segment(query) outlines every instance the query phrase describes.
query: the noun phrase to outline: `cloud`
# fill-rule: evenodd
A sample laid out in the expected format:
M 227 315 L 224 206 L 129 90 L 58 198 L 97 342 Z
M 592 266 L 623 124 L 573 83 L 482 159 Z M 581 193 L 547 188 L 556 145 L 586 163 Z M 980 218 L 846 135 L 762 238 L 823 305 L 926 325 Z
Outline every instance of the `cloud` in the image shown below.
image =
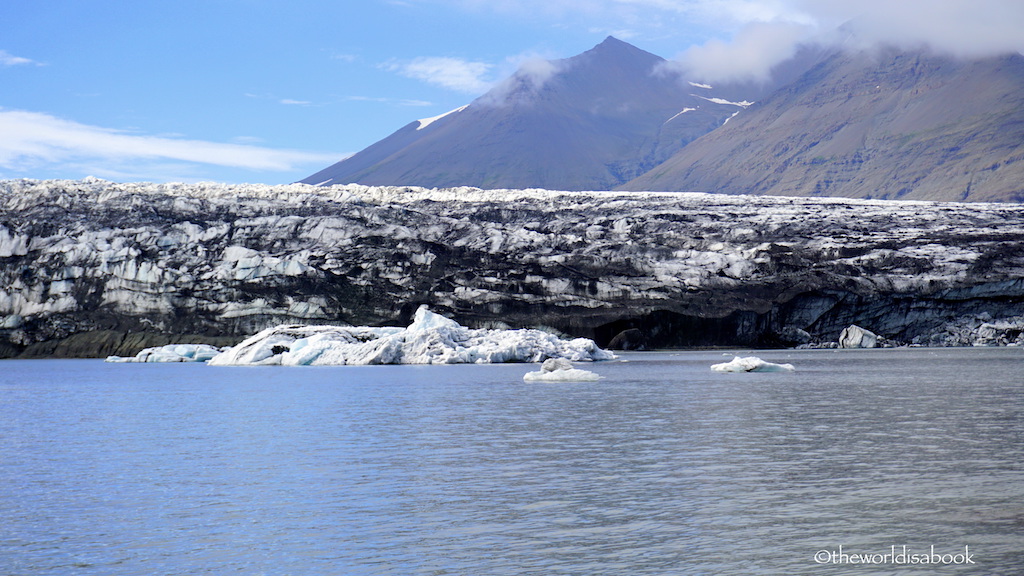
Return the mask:
M 257 171 L 274 172 L 294 171 L 305 166 L 316 166 L 337 161 L 340 155 L 277 149 L 247 145 L 132 134 L 117 130 L 83 124 L 41 113 L 18 110 L 0 110 L 0 168 L 20 173 L 78 165 L 101 166 L 110 174 L 121 172 L 137 172 L 139 166 L 152 166 L 182 163 L 193 165 L 208 165 Z
M 10 66 L 27 65 L 31 64 L 40 65 L 39 63 L 27 58 L 15 56 L 4 50 L 0 50 L 0 66 L 6 67 Z
M 434 106 L 434 102 L 412 99 L 401 99 L 386 97 L 350 96 L 344 99 L 348 101 L 371 102 L 400 105 L 401 106 L 421 107 Z
M 747 24 L 729 43 L 715 39 L 702 45 L 692 47 L 674 59 L 674 63 L 687 78 L 711 82 L 754 81 L 765 81 L 769 79 L 771 68 L 792 57 L 795 53 L 799 42 L 807 39 L 812 30 L 806 26 L 792 23 L 759 23 Z
M 903 0 L 791 0 L 795 6 L 813 16 L 822 27 L 836 27 L 841 25 L 852 34 L 853 40 L 861 46 L 885 44 L 908 48 L 927 46 L 937 51 L 964 57 L 980 57 L 1024 50 L 1024 3 L 1019 0 L 973 0 L 969 1 Z
M 561 70 L 557 62 L 545 59 L 535 55 L 533 56 L 522 56 L 509 59 L 509 64 L 519 60 L 517 70 L 512 75 L 496 85 L 486 94 L 476 101 L 480 104 L 496 106 L 503 105 L 515 100 L 517 96 L 537 93 L 543 85 Z
M 574 15 L 578 17 L 596 13 L 602 13 L 623 3 L 618 0 L 560 0 L 556 2 L 549 0 L 436 0 L 436 3 L 454 5 L 475 12 L 491 11 L 503 16 L 557 18 Z
M 535 89 L 538 89 L 560 70 L 558 66 L 555 62 L 537 57 L 525 60 L 520 65 L 515 75 Z
M 1021 51 L 1024 46 L 1024 4 L 1021 0 L 647 0 L 563 0 L 557 3 L 546 0 L 433 0 L 434 3 L 447 4 L 475 11 L 490 11 L 497 14 L 546 19 L 562 25 L 566 19 L 586 19 L 589 26 L 607 30 L 625 28 L 638 33 L 664 32 L 663 21 L 668 18 L 680 17 L 687 22 L 729 36 L 754 23 L 789 23 L 816 27 L 821 34 L 849 22 L 865 42 L 928 44 L 936 49 L 969 56 Z M 680 29 L 681 36 L 693 31 Z
M 718 19 L 724 38 L 713 39 L 685 50 L 675 58 L 679 68 L 696 78 L 709 81 L 764 80 L 772 67 L 790 57 L 800 43 L 841 44 L 846 48 L 865 49 L 881 45 L 912 49 L 928 48 L 934 51 L 960 57 L 982 57 L 1011 52 L 1024 52 L 1024 3 L 1019 0 L 978 0 L 970 2 L 922 0 L 779 0 L 764 2 L 741 0 L 699 0 L 692 2 L 667 2 L 676 5 L 687 4 L 710 20 Z M 623 0 L 643 3 L 653 7 L 660 0 Z
M 678 59 L 708 81 L 766 79 L 771 67 L 792 54 L 800 43 L 842 43 L 848 47 L 862 49 L 884 44 L 909 49 L 928 47 L 937 52 L 964 57 L 980 57 L 1012 52 L 1024 52 L 1024 0 L 562 0 L 419 0 L 478 12 L 489 12 L 499 17 L 528 19 L 538 25 L 609 31 L 617 29 L 619 38 L 656 39 L 661 46 L 674 39 L 680 42 Z M 842 25 L 842 36 L 834 32 Z
M 307 106 L 311 106 L 313 103 L 309 101 L 302 100 L 288 99 L 282 99 L 278 102 L 285 105 Z
M 385 69 L 398 73 L 409 78 L 420 80 L 448 89 L 471 94 L 478 94 L 487 90 L 492 83 L 485 78 L 493 66 L 487 63 L 470 61 L 458 58 L 448 57 L 419 57 L 407 62 L 391 62 L 384 65 Z
M 259 144 L 265 142 L 264 138 L 253 136 L 236 136 L 231 139 L 233 143 L 248 145 Z

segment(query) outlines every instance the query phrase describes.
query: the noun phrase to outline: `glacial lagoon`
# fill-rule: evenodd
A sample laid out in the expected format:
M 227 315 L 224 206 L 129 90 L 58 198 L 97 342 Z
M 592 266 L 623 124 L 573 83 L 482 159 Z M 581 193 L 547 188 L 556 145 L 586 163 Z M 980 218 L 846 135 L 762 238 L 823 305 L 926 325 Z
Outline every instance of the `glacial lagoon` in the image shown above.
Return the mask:
M 616 361 L 582 364 L 602 380 L 582 383 L 523 382 L 536 364 L 312 367 L 217 367 L 198 364 L 109 364 L 99 360 L 2 361 L 0 371 L 0 574 L 10 576 L 199 574 L 393 576 L 460 575 L 904 574 L 1018 574 L 1024 571 L 1024 349 L 1016 348 L 755 351 L 765 361 L 794 364 L 795 372 L 719 374 L 709 368 L 733 357 L 724 351 L 622 353 Z M 919 561 L 949 561 L 942 569 Z

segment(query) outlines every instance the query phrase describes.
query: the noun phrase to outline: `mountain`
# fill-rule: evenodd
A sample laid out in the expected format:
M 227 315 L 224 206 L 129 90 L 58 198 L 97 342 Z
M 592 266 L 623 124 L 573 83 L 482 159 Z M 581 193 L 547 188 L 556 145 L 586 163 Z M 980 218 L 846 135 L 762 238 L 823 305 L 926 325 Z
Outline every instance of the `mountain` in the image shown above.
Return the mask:
M 468 327 L 547 327 L 568 335 L 592 338 L 602 345 L 668 347 L 723 345 L 748 348 L 834 341 L 852 323 L 892 340 L 927 344 L 1024 343 L 1024 212 L 1015 204 L 922 203 L 670 193 L 449 189 L 349 186 L 181 184 L 119 184 L 92 179 L 84 181 L 0 181 L 0 356 L 132 356 L 146 346 L 189 342 L 226 343 L 278 324 L 406 325 L 422 303 Z
M 836 52 L 791 83 L 769 95 L 721 127 L 692 142 L 667 161 L 619 188 L 623 190 L 702 191 L 728 193 L 957 201 L 1024 201 L 1024 58 L 1019 54 L 976 60 L 961 60 L 919 52 L 879 51 L 854 53 Z
M 487 188 L 542 188 L 566 190 L 606 190 L 618 186 L 663 162 L 690 141 L 716 128 L 748 104 L 732 95 L 737 91 L 681 82 L 675 74 L 662 72 L 666 60 L 610 36 L 593 49 L 564 60 L 533 62 L 523 66 L 515 75 L 466 106 L 439 117 L 412 122 L 381 141 L 301 181 L 310 184 L 416 185 L 429 187 L 472 186 Z

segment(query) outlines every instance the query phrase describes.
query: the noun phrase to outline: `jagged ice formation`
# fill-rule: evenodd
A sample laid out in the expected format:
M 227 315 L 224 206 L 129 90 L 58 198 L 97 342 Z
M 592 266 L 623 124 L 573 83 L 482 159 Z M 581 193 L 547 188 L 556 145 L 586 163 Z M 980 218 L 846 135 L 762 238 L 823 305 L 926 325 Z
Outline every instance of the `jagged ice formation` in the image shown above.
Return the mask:
M 1024 214 L 1017 205 L 907 202 L 662 193 L 392 188 L 351 185 L 330 187 L 203 184 L 121 184 L 89 179 L 82 181 L 0 181 L 0 351 L 5 355 L 132 355 L 143 347 L 178 342 L 229 343 L 276 324 L 405 325 L 421 303 L 470 327 L 543 327 L 620 348 L 716 345 L 769 346 L 835 340 L 841 330 L 854 323 L 892 340 L 935 342 L 934 335 L 978 317 L 996 324 L 1024 313 Z

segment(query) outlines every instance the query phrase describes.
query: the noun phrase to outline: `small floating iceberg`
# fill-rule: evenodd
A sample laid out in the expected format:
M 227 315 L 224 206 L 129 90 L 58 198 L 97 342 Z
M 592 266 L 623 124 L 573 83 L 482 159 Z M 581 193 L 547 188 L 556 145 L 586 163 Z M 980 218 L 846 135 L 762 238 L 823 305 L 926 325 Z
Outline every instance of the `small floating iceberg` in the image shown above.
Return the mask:
M 544 331 L 530 329 L 512 330 L 470 329 L 421 306 L 415 314 L 413 323 L 406 328 L 392 327 L 377 328 L 369 327 L 315 326 L 287 325 L 267 329 L 214 357 L 208 364 L 221 366 L 236 365 L 323 365 L 501 363 L 511 362 L 539 362 L 548 358 L 563 358 L 570 361 L 612 360 L 615 355 L 600 348 L 591 340 L 582 338 L 565 340 Z
M 550 358 L 544 361 L 539 371 L 530 372 L 524 375 L 524 381 L 569 382 L 587 382 L 600 380 L 601 376 L 593 372 L 575 368 L 570 361 L 563 358 Z
M 878 335 L 857 325 L 852 325 L 842 330 L 839 337 L 838 344 L 840 348 L 877 348 L 879 339 Z
M 174 344 L 165 346 L 146 348 L 139 352 L 133 357 L 108 356 L 105 362 L 128 363 L 154 363 L 177 362 L 206 362 L 222 352 L 220 348 L 205 344 Z
M 757 357 L 742 357 L 736 356 L 730 362 L 711 365 L 711 370 L 722 373 L 739 372 L 791 372 L 795 370 L 793 364 L 778 364 L 765 361 Z

